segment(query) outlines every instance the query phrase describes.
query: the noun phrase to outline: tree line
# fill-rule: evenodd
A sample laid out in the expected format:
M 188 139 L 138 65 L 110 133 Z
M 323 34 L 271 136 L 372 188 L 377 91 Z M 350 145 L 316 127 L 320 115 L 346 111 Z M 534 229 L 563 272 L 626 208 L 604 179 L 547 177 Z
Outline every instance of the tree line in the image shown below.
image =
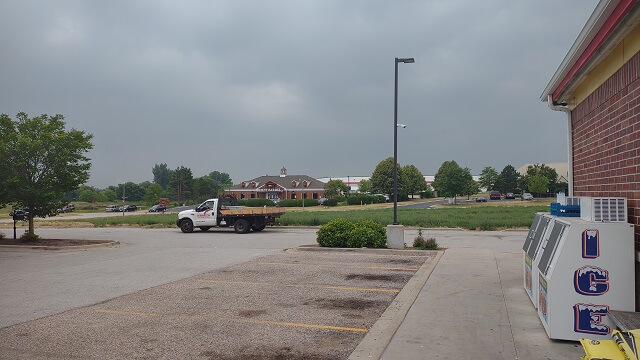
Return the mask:
M 173 170 L 168 168 L 167 163 L 156 164 L 152 167 L 153 182 L 145 181 L 140 183 L 128 182 L 110 186 L 102 190 L 91 186 L 83 185 L 65 195 L 68 201 L 101 202 L 109 202 L 117 200 L 123 200 L 133 202 L 143 201 L 149 205 L 157 204 L 161 198 L 169 198 L 175 202 L 199 202 L 221 195 L 225 187 L 232 186 L 232 180 L 229 174 L 225 172 L 214 171 L 205 176 L 194 177 L 191 168 L 180 166 Z

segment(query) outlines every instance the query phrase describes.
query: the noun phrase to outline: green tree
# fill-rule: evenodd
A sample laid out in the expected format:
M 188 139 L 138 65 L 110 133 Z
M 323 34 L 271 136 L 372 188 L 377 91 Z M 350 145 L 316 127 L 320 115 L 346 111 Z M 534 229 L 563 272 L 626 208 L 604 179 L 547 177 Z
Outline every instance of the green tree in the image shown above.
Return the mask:
M 199 178 L 194 179 L 194 189 L 193 193 L 196 201 L 201 202 L 208 199 L 218 197 L 222 192 L 222 185 L 217 181 L 213 179 L 209 176 L 204 176 Z
M 166 191 L 168 188 L 171 177 L 173 171 L 168 168 L 166 163 L 162 163 L 160 164 L 155 164 L 152 169 L 153 177 L 153 182 L 160 185 Z
M 171 180 L 170 181 L 169 186 L 172 196 L 176 201 L 181 202 L 189 198 L 190 195 L 193 188 L 193 175 L 191 169 L 181 166 L 172 172 Z
M 359 190 L 357 190 L 361 193 L 370 193 L 372 192 L 372 188 L 371 181 L 367 179 L 362 179 L 359 183 Z
M 404 179 L 404 191 L 409 195 L 414 195 L 421 192 L 426 191 L 427 185 L 424 177 L 417 167 L 413 165 L 405 165 L 402 170 Z
M 493 190 L 499 176 L 498 172 L 492 167 L 488 166 L 481 171 L 479 178 L 479 186 L 484 188 L 487 190 Z
M 528 166 L 526 174 L 521 178 L 521 186 L 529 190 L 529 192 L 536 193 L 536 192 L 529 187 L 530 180 L 537 175 L 541 175 L 545 177 L 548 183 L 545 189 L 544 193 L 548 191 L 554 193 L 562 191 L 566 188 L 566 183 L 562 182 L 559 182 L 557 173 L 555 169 L 548 166 L 544 164 L 535 164 Z M 543 193 L 538 193 L 540 195 Z
M 394 191 L 394 178 L 393 173 L 394 159 L 391 157 L 381 161 L 376 167 L 370 179 L 373 193 L 388 194 L 392 199 Z M 403 170 L 400 164 L 397 164 L 398 186 L 398 194 L 406 194 L 405 187 L 405 182 Z
M 467 171 L 459 166 L 455 161 L 445 161 L 440 167 L 434 178 L 432 186 L 438 193 L 439 196 L 449 197 L 455 199 L 460 194 L 464 194 L 468 186 Z
M 327 182 L 324 186 L 324 193 L 326 198 L 331 198 L 345 194 L 349 192 L 349 188 L 342 180 L 334 179 Z
M 101 195 L 107 200 L 105 201 L 114 201 L 117 197 L 116 192 L 111 189 L 106 189 L 101 191 L 100 190 Z
M 98 202 L 102 202 L 106 201 L 106 197 L 101 194 L 98 190 L 92 187 L 88 186 L 80 186 L 78 194 L 78 201 L 89 202 L 95 201 Z
M 66 131 L 63 115 L 50 116 L 45 114 L 30 119 L 26 113 L 20 112 L 13 121 L 7 114 L 0 115 L 0 204 L 11 204 L 29 210 L 29 235 L 34 236 L 34 225 L 33 220 L 35 216 L 42 217 L 55 214 L 57 209 L 65 203 L 64 195 L 87 181 L 91 164 L 85 155 L 93 146 L 91 142 L 92 135 L 76 129 Z
M 146 188 L 144 199 L 145 204 L 149 206 L 153 205 L 158 204 L 160 198 L 165 197 L 165 191 L 160 184 L 153 183 Z
M 462 193 L 463 195 L 467 195 L 469 199 L 471 195 L 476 195 L 479 191 L 479 183 L 474 180 L 471 174 L 471 172 L 469 168 L 464 168 L 464 173 L 465 185 L 464 190 Z
M 225 172 L 214 171 L 209 174 L 209 177 L 216 181 L 223 186 L 229 186 L 233 184 L 231 178 L 229 174 Z
M 512 165 L 506 165 L 503 169 L 498 178 L 495 185 L 495 188 L 502 193 L 510 192 L 514 192 L 518 188 L 519 176 L 515 169 Z
M 125 201 L 140 201 L 144 199 L 145 193 L 145 189 L 140 185 L 133 182 L 126 182 L 124 185 L 119 183 L 117 193 L 119 198 L 121 199 L 124 193 L 126 198 Z
M 542 174 L 536 174 L 530 177 L 529 176 L 527 187 L 529 191 L 535 194 L 542 194 L 547 192 L 549 185 L 549 180 Z

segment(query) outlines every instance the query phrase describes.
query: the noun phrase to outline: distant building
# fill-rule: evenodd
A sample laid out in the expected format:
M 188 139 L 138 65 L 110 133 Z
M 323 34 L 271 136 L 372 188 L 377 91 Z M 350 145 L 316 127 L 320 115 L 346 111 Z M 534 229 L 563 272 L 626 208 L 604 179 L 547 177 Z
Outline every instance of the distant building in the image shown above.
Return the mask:
M 324 183 L 306 175 L 288 175 L 287 170 L 283 166 L 280 176 L 271 176 L 267 175 L 244 181 L 234 185 L 224 191 L 223 196 L 227 197 L 229 196 L 238 199 L 248 199 L 253 198 L 268 199 L 276 201 L 287 199 L 294 199 L 298 200 L 305 199 L 318 199 L 324 196 Z
M 361 180 L 369 180 L 371 176 L 341 176 L 337 177 L 324 177 L 316 179 L 324 183 L 325 183 L 331 180 L 340 180 L 349 186 L 352 192 L 359 192 L 359 185 Z M 424 178 L 427 185 L 430 186 L 434 180 L 434 175 L 425 175 Z M 473 180 L 477 181 L 479 180 L 479 176 L 473 176 Z

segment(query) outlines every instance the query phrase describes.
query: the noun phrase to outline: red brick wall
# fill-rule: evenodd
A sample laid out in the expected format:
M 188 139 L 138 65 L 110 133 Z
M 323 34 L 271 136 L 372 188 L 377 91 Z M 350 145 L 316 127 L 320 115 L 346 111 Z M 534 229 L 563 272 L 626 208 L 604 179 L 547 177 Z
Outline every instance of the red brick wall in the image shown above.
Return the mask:
M 614 197 L 628 197 L 628 220 L 635 225 L 635 242 L 638 250 L 640 242 L 640 75 L 640 52 L 572 111 L 574 196 Z

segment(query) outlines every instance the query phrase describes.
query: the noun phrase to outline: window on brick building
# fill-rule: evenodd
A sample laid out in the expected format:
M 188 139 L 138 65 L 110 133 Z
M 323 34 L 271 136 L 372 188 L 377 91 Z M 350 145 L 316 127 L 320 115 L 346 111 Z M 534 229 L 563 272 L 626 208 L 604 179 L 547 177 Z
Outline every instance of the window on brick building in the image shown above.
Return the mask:
M 303 199 L 307 199 L 307 193 L 303 193 L 302 197 Z
M 294 199 L 295 201 L 296 197 L 296 194 L 292 192 L 291 195 L 291 199 Z
M 255 194 L 252 193 L 250 197 L 253 199 L 254 197 L 255 199 Z
M 313 199 L 318 199 L 318 193 L 313 193 L 312 196 Z
M 240 198 L 243 199 L 245 198 L 245 194 L 243 193 L 241 193 Z

